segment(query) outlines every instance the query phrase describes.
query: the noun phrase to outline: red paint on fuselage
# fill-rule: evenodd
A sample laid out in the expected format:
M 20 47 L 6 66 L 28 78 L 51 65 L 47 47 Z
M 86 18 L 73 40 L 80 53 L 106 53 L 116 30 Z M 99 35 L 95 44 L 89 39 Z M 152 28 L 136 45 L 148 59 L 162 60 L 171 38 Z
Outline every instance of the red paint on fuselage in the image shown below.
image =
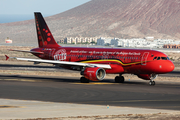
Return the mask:
M 92 48 L 72 47 L 51 47 L 47 48 L 36 48 L 31 50 L 33 51 L 40 52 L 44 52 L 44 54 L 33 54 L 42 59 L 57 60 L 63 61 L 80 62 L 88 63 L 101 64 L 110 64 L 112 68 L 113 69 L 110 69 L 106 70 L 107 74 L 123 73 L 142 74 L 153 74 L 151 73 L 161 74 L 170 72 L 174 70 L 174 64 L 169 60 L 167 55 L 161 52 L 153 50 L 127 49 L 104 48 Z M 153 58 L 160 57 L 161 58 L 158 60 Z M 167 59 L 161 59 L 162 58 L 167 58 Z

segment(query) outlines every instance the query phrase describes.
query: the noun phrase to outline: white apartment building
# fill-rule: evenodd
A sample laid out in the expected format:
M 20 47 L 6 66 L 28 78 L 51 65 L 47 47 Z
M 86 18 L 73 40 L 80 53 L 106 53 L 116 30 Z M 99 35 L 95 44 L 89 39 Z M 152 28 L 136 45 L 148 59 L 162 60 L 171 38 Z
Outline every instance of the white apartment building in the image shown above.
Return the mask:
M 87 43 L 95 42 L 96 43 L 97 42 L 97 38 L 95 37 L 68 37 L 64 39 L 64 43 L 66 44 L 70 44 L 75 43 L 73 44 Z
M 153 40 L 152 41 L 153 37 L 151 37 L 151 40 L 150 37 L 148 37 L 149 40 L 140 38 L 125 39 L 113 38 L 114 39 L 106 38 L 102 38 L 98 39 L 97 45 L 99 45 L 104 46 L 110 44 L 108 45 L 112 45 L 116 47 L 139 47 L 143 48 L 141 47 L 156 48 L 161 48 L 166 44 L 180 43 L 180 42 L 174 42 L 173 40 L 169 39 L 159 39 Z
M 108 47 L 111 43 L 111 39 L 109 38 L 101 38 L 97 39 L 97 45 L 103 46 L 107 46 L 108 44 Z
M 147 37 L 143 39 L 141 38 L 124 39 L 116 38 L 106 38 L 102 37 L 98 39 L 95 37 L 69 37 L 64 39 L 64 43 L 70 44 L 75 43 L 73 44 L 89 43 L 94 42 L 96 43 L 97 41 L 97 45 L 102 46 L 109 46 L 111 45 L 115 47 L 139 47 L 143 48 L 141 47 L 154 48 L 163 48 L 164 45 L 171 44 L 180 44 L 180 41 L 176 41 L 169 39 L 157 39 L 153 40 L 152 41 L 153 37 Z

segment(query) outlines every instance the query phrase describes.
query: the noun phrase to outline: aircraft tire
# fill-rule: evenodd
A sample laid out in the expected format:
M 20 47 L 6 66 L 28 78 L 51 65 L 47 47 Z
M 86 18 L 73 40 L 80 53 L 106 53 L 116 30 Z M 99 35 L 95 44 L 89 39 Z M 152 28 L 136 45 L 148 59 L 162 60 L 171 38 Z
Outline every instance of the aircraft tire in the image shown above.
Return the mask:
M 150 86 L 154 86 L 155 85 L 155 81 L 150 81 L 149 84 Z
M 81 77 L 80 80 L 81 83 L 89 83 L 89 80 L 84 77 Z
M 124 77 L 122 76 L 116 76 L 115 78 L 115 82 L 118 83 L 124 83 Z
M 115 82 L 118 83 L 119 83 L 119 76 L 116 76 L 115 78 Z

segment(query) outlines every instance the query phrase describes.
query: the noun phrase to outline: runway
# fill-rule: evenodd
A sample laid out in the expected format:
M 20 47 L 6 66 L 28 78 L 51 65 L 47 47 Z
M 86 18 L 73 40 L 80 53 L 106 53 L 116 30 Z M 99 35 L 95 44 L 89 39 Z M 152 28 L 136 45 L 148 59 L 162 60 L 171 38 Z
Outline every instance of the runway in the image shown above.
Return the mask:
M 5 70 L 21 70 L 36 71 L 49 71 L 62 72 L 77 73 L 79 73 L 79 71 L 75 71 L 69 70 L 54 66 L 50 66 L 34 65 L 23 65 L 7 64 L 0 64 L 0 69 Z M 161 74 L 158 76 L 167 77 L 180 77 L 180 71 L 172 71 L 172 72 L 165 74 Z
M 91 84 L 83 84 L 79 82 L 79 78 L 77 77 L 69 78 L 71 77 L 56 77 L 48 76 L 50 77 L 38 76 L 11 75 L 0 75 L 0 98 L 10 99 L 27 100 L 32 100 L 50 102 L 73 103 L 83 104 L 104 105 L 116 106 L 127 107 L 136 107 L 157 109 L 180 110 L 180 82 L 161 82 L 157 81 L 155 86 L 149 86 L 147 81 L 139 80 L 135 80 L 127 81 L 122 84 L 114 83 L 113 79 L 106 79 L 101 82 L 91 82 Z

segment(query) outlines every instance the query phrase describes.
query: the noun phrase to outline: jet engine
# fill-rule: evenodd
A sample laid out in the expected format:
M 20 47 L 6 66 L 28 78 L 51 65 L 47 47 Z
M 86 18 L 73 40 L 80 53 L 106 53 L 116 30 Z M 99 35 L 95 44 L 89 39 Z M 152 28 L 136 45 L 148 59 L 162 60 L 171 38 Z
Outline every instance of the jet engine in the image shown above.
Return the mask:
M 138 74 L 140 75 L 136 75 L 140 78 L 146 80 L 153 80 L 154 79 L 159 75 L 155 74 Z
M 90 80 L 93 81 L 99 81 L 103 80 L 106 74 L 105 70 L 103 68 L 95 67 L 90 68 L 92 67 L 89 67 L 85 68 L 85 69 L 81 74 L 82 76 L 83 74 L 85 78 Z

